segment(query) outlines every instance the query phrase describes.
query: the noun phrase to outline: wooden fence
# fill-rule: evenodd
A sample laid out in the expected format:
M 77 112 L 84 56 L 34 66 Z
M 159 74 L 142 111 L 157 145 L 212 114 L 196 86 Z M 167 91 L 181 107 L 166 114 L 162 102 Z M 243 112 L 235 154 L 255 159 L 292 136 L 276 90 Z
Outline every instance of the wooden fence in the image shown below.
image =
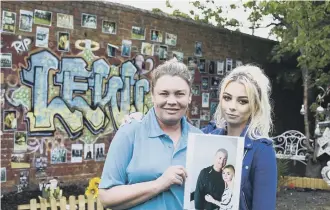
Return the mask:
M 87 198 L 83 195 L 79 195 L 77 200 L 75 196 L 70 196 L 68 200 L 68 203 L 66 197 L 62 197 L 59 201 L 54 200 L 56 199 L 50 199 L 52 200 L 48 201 L 44 199 L 39 203 L 38 204 L 37 199 L 31 199 L 29 204 L 19 205 L 17 210 L 60 210 L 105 210 L 101 203 L 100 203 L 99 199 L 94 199 L 93 197 L 89 197 Z M 111 209 L 106 209 L 106 210 L 110 210 Z
M 324 190 L 330 190 L 330 186 L 322 179 L 313 178 L 299 177 L 292 177 L 288 176 L 290 177 L 285 177 L 286 181 L 285 186 L 299 188 L 315 189 Z

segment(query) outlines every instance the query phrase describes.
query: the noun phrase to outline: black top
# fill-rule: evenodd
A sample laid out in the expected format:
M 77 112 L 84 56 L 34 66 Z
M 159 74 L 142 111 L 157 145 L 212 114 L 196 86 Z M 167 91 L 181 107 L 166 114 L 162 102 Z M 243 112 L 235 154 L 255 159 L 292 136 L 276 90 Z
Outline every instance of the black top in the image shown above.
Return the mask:
M 198 209 L 212 210 L 220 208 L 218 206 L 208 202 L 205 199 L 205 195 L 209 194 L 210 195 L 217 201 L 221 201 L 222 195 L 224 191 L 225 187 L 225 185 L 224 181 L 222 177 L 222 171 L 218 172 L 213 169 L 213 165 L 201 170 L 201 171 L 198 177 L 196 188 L 194 195 L 195 209 L 200 210 Z

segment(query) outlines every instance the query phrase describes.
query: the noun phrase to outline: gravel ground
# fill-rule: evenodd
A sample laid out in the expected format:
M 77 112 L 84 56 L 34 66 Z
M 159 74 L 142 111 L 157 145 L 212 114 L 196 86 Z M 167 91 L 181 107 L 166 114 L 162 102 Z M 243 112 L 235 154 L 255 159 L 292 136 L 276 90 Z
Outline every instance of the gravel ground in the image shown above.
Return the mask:
M 330 191 L 310 190 L 307 191 L 294 189 L 292 190 L 285 190 L 281 191 L 278 195 L 277 202 L 277 210 L 330 210 Z

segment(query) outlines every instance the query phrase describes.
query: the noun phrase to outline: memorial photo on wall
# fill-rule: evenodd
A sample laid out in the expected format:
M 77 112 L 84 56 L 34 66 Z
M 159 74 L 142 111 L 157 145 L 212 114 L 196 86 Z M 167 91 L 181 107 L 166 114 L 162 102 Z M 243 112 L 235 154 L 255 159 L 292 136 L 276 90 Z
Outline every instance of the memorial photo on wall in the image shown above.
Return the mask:
M 4 182 L 6 182 L 6 167 L 1 167 L 1 183 Z
M 160 60 L 165 60 L 167 59 L 168 51 L 168 47 L 165 45 L 160 45 L 158 49 L 158 55 Z
M 27 170 L 23 170 L 25 171 L 20 171 L 19 184 L 21 188 L 27 188 L 29 183 L 29 171 Z
M 36 29 L 36 41 L 35 43 L 36 47 L 41 47 L 48 48 L 49 34 L 49 28 L 41 27 L 37 26 Z
M 69 15 L 60 13 L 57 13 L 57 27 L 69 29 L 73 29 L 74 28 L 74 24 L 73 15 Z
M 220 79 L 221 78 L 217 77 L 212 76 L 211 79 L 211 86 L 216 87 L 218 87 L 220 83 Z
M 40 25 L 51 26 L 52 20 L 52 12 L 48 11 L 41 10 L 35 9 L 34 12 L 34 24 Z
M 117 30 L 116 22 L 105 20 L 103 20 L 102 23 L 102 32 L 108 34 L 116 34 Z
M 71 147 L 71 162 L 74 163 L 78 163 L 82 162 L 83 148 L 83 144 L 72 144 Z
M 136 26 L 132 26 L 131 33 L 131 39 L 138 40 L 145 40 L 145 28 Z
M 200 120 L 198 119 L 191 119 L 191 124 L 198 128 L 200 128 Z
M 17 152 L 26 152 L 27 150 L 27 136 L 26 132 L 18 131 L 14 133 L 14 151 Z
M 2 32 L 9 33 L 15 33 L 16 25 L 16 13 L 7 11 L 3 11 L 2 16 Z
M 209 93 L 203 92 L 202 95 L 202 108 L 208 108 L 209 106 Z
M 172 46 L 176 46 L 177 42 L 177 35 L 169 33 L 166 33 L 165 42 L 165 44 Z
M 206 121 L 210 121 L 210 111 L 208 110 L 201 110 L 200 117 L 201 120 Z
M 195 96 L 200 96 L 200 91 L 201 93 L 200 89 L 200 85 L 193 85 L 192 88 L 192 95 Z
M 199 117 L 200 112 L 200 108 L 198 102 L 194 100 L 193 100 L 191 104 L 191 108 L 190 111 L 191 117 L 197 117 L 195 118 Z
M 19 26 L 19 30 L 28 32 L 32 32 L 33 18 L 33 12 L 31 11 L 24 10 L 20 10 Z
M 116 55 L 116 51 L 118 48 L 119 47 L 114 45 L 108 44 L 107 47 L 107 53 L 108 57 L 115 57 Z
M 17 114 L 15 110 L 4 110 L 3 113 L 3 130 L 6 131 L 13 131 L 17 129 Z
M 150 32 L 151 38 L 150 36 L 151 41 L 158 42 L 162 42 L 163 40 L 163 35 L 161 31 L 157 30 L 150 30 Z
M 93 144 L 84 144 L 84 159 L 87 160 L 93 160 L 94 158 L 94 153 L 93 153 L 94 151 Z
M 210 105 L 210 115 L 212 118 L 214 114 L 216 111 L 216 107 L 217 109 L 218 102 L 211 102 Z
M 195 51 L 194 55 L 197 57 L 202 57 L 202 42 L 196 41 L 195 44 Z
M 216 69 L 215 68 L 215 61 L 208 61 L 208 73 L 211 74 L 215 74 Z
M 209 78 L 207 77 L 202 77 L 202 88 L 200 89 L 204 90 L 208 90 L 209 88 Z
M 131 57 L 131 50 L 132 42 L 129 40 L 123 40 L 122 43 L 121 56 L 124 57 Z
M 82 13 L 81 18 L 81 26 L 85 28 L 87 28 L 96 29 L 97 27 L 97 16 L 95 15 L 90 14 Z
M 228 72 L 232 70 L 233 66 L 233 60 L 230 58 L 226 58 L 226 72 Z
M 198 68 L 201 74 L 202 73 L 206 73 L 206 69 L 205 68 L 206 64 L 206 60 L 204 59 L 200 59 L 198 64 Z
M 154 45 L 150 43 L 144 42 L 142 42 L 141 50 L 141 54 L 149 56 L 153 56 L 154 54 Z
M 48 163 L 47 156 L 39 156 L 41 157 L 36 157 L 35 159 L 35 163 L 36 171 L 35 176 L 38 177 L 46 176 L 46 171 Z
M 218 99 L 218 89 L 213 89 L 215 88 L 211 89 L 210 90 L 210 99 Z
M 69 32 L 58 32 L 57 41 L 57 47 L 58 51 L 69 52 L 70 50 L 70 36 Z
M 67 161 L 67 152 L 66 148 L 61 146 L 57 146 L 57 147 L 52 148 L 51 153 L 51 164 L 53 164 L 66 163 Z
M 26 153 L 12 153 L 11 156 L 11 168 L 30 168 L 30 159 L 28 154 Z
M 95 149 L 94 153 L 95 155 L 95 160 L 97 161 L 101 161 L 105 160 L 106 157 L 105 152 L 105 144 L 103 143 L 98 143 L 96 144 L 95 145 Z
M 198 61 L 196 57 L 188 57 L 188 61 L 187 59 L 188 63 L 187 61 L 188 67 L 189 68 L 195 68 L 196 65 L 198 65 Z
M 225 64 L 224 66 L 224 61 L 217 61 L 217 75 L 224 75 L 224 70 Z
M 12 66 L 12 54 L 10 53 L 1 53 L 1 68 L 10 68 L 11 70 Z
M 238 210 L 239 206 L 241 179 L 243 154 L 244 150 L 244 141 L 243 137 L 234 137 L 222 135 L 196 134 L 190 133 L 188 137 L 187 146 L 186 171 L 190 175 L 186 178 L 184 193 L 184 209 L 215 209 Z M 212 190 L 209 190 L 208 186 L 212 186 Z
M 173 55 L 173 57 L 175 57 L 179 62 L 183 62 L 184 56 L 183 52 L 176 51 L 172 51 Z
M 243 65 L 242 61 L 238 60 L 236 60 L 235 63 L 235 67 L 238 67 Z

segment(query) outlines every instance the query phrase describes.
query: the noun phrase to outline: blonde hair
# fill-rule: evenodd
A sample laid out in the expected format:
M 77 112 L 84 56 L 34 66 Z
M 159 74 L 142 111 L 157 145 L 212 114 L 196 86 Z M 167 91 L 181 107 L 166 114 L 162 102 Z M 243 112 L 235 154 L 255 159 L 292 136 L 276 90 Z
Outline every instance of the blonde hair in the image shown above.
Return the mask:
M 175 58 L 174 58 L 170 60 L 165 62 L 165 63 L 160 65 L 152 72 L 151 77 L 151 87 L 152 93 L 158 79 L 164 75 L 177 76 L 181 78 L 186 81 L 190 88 L 190 93 L 191 91 L 192 81 L 192 77 L 190 72 L 187 67 L 184 63 L 180 62 Z
M 252 139 L 256 139 L 260 137 L 269 137 L 269 133 L 273 127 L 271 112 L 270 98 L 271 88 L 270 82 L 268 78 L 263 71 L 263 70 L 256 66 L 250 65 L 244 65 L 236 68 L 231 71 L 221 82 L 219 86 L 220 91 L 219 96 L 219 100 L 221 101 L 222 99 L 224 91 L 228 84 L 235 81 L 240 83 L 245 86 L 249 103 L 251 114 L 248 125 L 247 131 L 247 135 Z M 218 127 L 222 128 L 226 128 L 226 123 L 223 114 L 221 110 L 221 103 L 220 102 L 214 115 L 214 118 Z

